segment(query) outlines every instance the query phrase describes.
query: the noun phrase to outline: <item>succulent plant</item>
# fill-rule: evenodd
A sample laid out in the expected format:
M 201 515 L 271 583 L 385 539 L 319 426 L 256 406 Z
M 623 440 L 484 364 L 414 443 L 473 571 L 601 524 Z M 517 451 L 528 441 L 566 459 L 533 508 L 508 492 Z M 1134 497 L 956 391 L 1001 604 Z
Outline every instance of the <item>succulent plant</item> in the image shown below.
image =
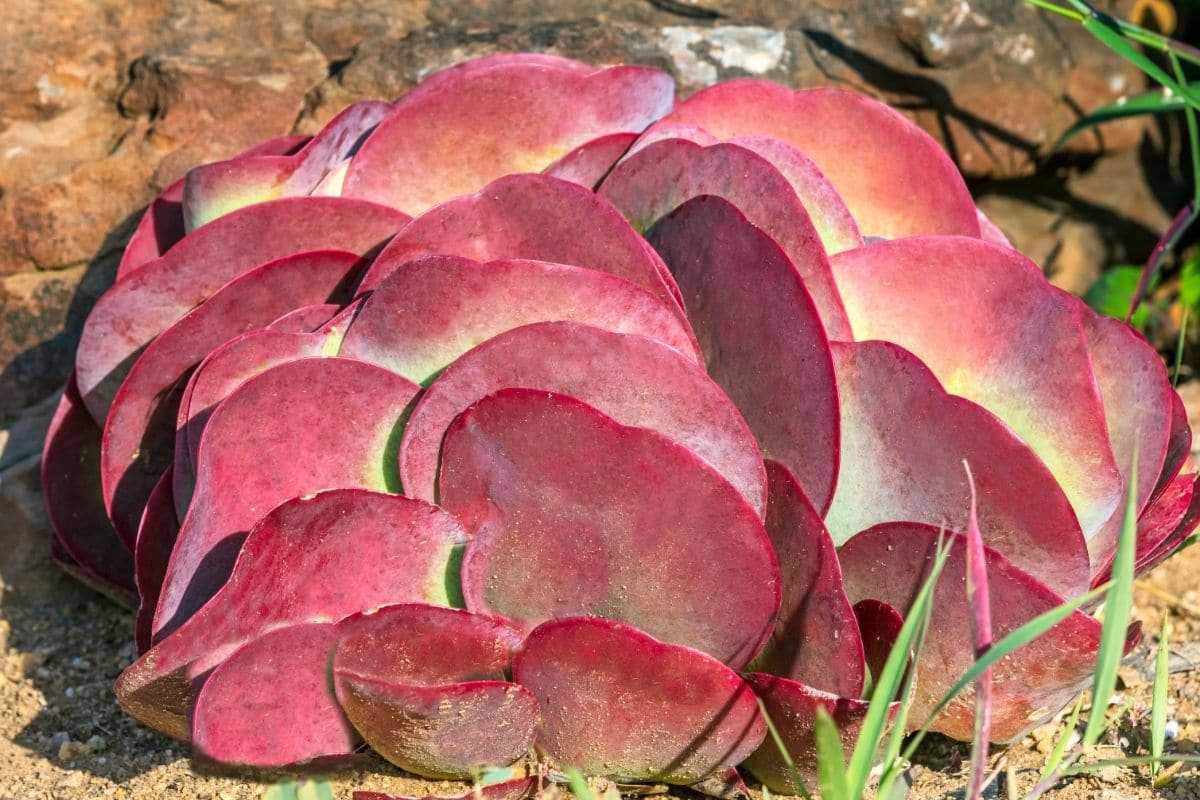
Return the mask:
M 886 653 L 942 539 L 951 544 L 921 662 L 911 720 L 919 725 L 973 658 L 963 545 L 974 478 L 997 636 L 1106 580 L 1136 452 L 1137 567 L 1164 559 L 1197 523 L 1187 417 L 1156 353 L 1136 332 L 1053 287 L 976 208 L 951 160 L 927 134 L 879 101 L 835 88 L 796 91 L 759 80 L 729 80 L 676 103 L 670 77 L 646 67 L 599 68 L 540 54 L 480 58 L 434 74 L 396 102 L 354 104 L 310 139 L 288 137 L 192 171 L 153 202 L 129 244 L 116 282 L 87 318 L 75 367 L 47 439 L 42 472 L 58 562 L 85 581 L 136 607 L 140 658 L 119 677 L 117 699 L 137 719 L 224 763 L 277 766 L 348 756 L 364 742 L 405 770 L 440 779 L 538 754 L 544 761 L 622 780 L 693 784 L 741 765 L 773 790 L 792 786 L 758 708 L 760 699 L 803 769 L 813 766 L 812 721 L 825 708 L 850 738 L 865 713 L 864 683 Z M 1100 624 L 1080 611 L 994 668 L 993 737 L 1010 741 L 1058 710 L 1090 678 Z M 934 721 L 935 730 L 970 739 L 972 706 L 965 694 Z

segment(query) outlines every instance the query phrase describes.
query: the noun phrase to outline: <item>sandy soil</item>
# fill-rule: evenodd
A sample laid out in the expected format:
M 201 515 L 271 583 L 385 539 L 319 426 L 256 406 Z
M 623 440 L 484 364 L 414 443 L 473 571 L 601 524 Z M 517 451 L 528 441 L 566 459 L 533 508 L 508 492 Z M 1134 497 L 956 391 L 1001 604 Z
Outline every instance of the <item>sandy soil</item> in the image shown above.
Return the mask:
M 228 772 L 190 759 L 183 746 L 137 726 L 118 709 L 110 689 L 115 676 L 133 658 L 132 615 L 58 573 L 48 562 L 37 567 L 34 579 L 3 591 L 0 610 L 0 800 L 80 800 L 96 798 L 196 798 L 204 800 L 256 799 L 277 776 Z M 1168 742 L 1169 751 L 1190 753 L 1200 748 L 1200 600 L 1194 576 L 1200 573 L 1199 546 L 1176 556 L 1140 582 L 1137 613 L 1148 632 L 1158 631 L 1164 612 L 1172 618 L 1171 718 L 1179 730 Z M 1149 633 L 1141 649 L 1131 656 L 1122 672 L 1123 697 L 1128 708 L 1097 757 L 1112 758 L 1146 752 L 1149 734 L 1151 650 L 1156 635 Z M 1066 782 L 1048 796 L 1062 800 L 1090 798 L 1200 798 L 1200 772 L 1188 767 L 1156 795 L 1145 770 L 1111 768 Z M 962 797 L 965 746 L 939 738 L 924 748 L 913 771 L 914 783 L 909 796 L 918 800 Z M 353 789 L 371 789 L 410 794 L 449 793 L 456 786 L 411 779 L 374 756 L 365 756 L 351 768 L 331 776 L 337 798 L 348 800 Z M 988 790 L 991 797 L 1016 797 L 1029 790 L 1061 724 L 1037 732 L 1002 756 L 1008 773 Z

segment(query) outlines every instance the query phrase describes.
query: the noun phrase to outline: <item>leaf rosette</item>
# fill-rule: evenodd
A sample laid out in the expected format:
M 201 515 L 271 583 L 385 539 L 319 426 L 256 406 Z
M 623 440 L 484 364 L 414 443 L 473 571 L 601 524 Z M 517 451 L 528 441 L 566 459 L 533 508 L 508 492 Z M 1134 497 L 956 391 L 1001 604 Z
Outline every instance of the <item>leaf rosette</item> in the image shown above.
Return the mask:
M 434 778 L 461 777 L 528 756 L 620 780 L 697 784 L 741 765 L 773 790 L 794 788 L 759 710 L 765 707 L 803 773 L 813 774 L 818 712 L 852 736 L 867 707 L 863 692 L 926 578 L 939 545 L 947 546 L 908 721 L 918 727 L 974 657 L 965 577 L 971 465 L 997 639 L 1038 614 L 1105 581 L 1120 528 L 1124 480 L 1137 453 L 1138 567 L 1144 570 L 1173 551 L 1198 521 L 1186 414 L 1155 351 L 1135 332 L 1058 290 L 977 210 L 950 158 L 918 127 L 876 100 L 833 88 L 796 91 L 758 80 L 729 80 L 677 102 L 668 75 L 643 67 L 598 68 L 546 55 L 503 55 L 471 61 L 432 75 L 395 103 L 356 103 L 311 138 L 288 137 L 191 172 L 154 202 L 128 245 L 117 281 L 87 318 L 74 371 L 47 439 L 42 471 L 57 561 L 84 581 L 137 608 L 139 658 L 117 680 L 117 698 L 135 718 L 222 762 L 276 767 L 346 757 L 364 742 L 404 769 Z M 1011 741 L 1056 712 L 1090 680 L 1101 626 L 1081 611 L 994 667 L 992 738 Z M 933 720 L 934 729 L 963 740 L 972 737 L 972 700 L 964 695 Z

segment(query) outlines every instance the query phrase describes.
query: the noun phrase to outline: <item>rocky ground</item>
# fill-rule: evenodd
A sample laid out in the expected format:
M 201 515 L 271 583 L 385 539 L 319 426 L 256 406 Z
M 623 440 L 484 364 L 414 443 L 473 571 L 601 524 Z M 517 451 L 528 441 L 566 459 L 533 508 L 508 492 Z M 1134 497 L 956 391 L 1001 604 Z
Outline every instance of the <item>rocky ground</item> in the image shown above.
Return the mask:
M 175 0 L 8 0 L 0 8 L 0 800 L 257 797 L 269 776 L 230 775 L 191 761 L 179 746 L 135 726 L 116 709 L 109 687 L 132 655 L 132 616 L 57 573 L 49 564 L 37 469 L 41 437 L 87 311 L 112 279 L 121 248 L 146 202 L 186 170 L 284 132 L 311 132 L 349 102 L 368 97 L 393 98 L 430 71 L 470 56 L 505 50 L 542 50 L 601 63 L 636 62 L 671 70 L 685 94 L 722 77 L 761 76 L 798 86 L 845 85 L 868 91 L 902 108 L 954 153 L 989 215 L 1063 287 L 1082 293 L 1107 265 L 1143 259 L 1179 204 L 1184 183 L 1176 168 L 1181 132 L 1167 122 L 1121 124 L 1074 140 L 1066 151 L 1047 163 L 1048 148 L 1081 112 L 1141 88 L 1141 77 L 1079 30 L 1009 0 L 822 0 L 787 4 L 764 0 Z M 1137 613 L 1154 632 L 1164 611 L 1173 616 L 1175 750 L 1190 753 L 1200 739 L 1200 649 L 1193 644 L 1200 615 L 1191 576 L 1200 568 L 1200 548 L 1168 563 L 1143 582 Z M 913 797 L 950 798 L 962 784 L 960 747 L 940 741 L 922 754 Z M 1131 753 L 1145 747 L 1148 700 L 1143 651 L 1124 673 L 1129 710 L 1112 746 Z M 1151 797 L 1144 771 L 1109 770 L 1058 789 L 1058 797 Z M 369 759 L 335 780 L 341 798 L 353 787 L 426 793 L 438 787 L 409 782 L 381 761 Z M 1018 789 L 1028 790 L 1048 739 L 1018 744 L 1006 757 Z M 1200 796 L 1193 774 L 1184 770 L 1165 791 L 1167 796 Z M 1114 14 L 1157 3 L 1114 2 Z

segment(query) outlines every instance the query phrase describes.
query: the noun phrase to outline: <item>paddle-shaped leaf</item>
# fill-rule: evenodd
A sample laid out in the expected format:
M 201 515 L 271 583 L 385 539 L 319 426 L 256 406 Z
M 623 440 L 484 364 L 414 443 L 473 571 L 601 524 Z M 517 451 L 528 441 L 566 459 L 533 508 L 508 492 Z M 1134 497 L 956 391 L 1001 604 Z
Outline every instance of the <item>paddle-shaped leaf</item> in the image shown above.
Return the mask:
M 690 648 L 665 644 L 632 627 L 608 620 L 587 618 L 566 618 L 545 622 L 530 634 L 515 658 L 513 678 L 536 696 L 544 713 L 537 748 L 556 764 L 572 765 L 587 772 L 627 780 L 688 784 L 741 761 L 762 742 L 767 732 L 749 683 L 718 661 Z
M 117 681 L 116 694 L 123 707 L 142 723 L 177 738 L 188 738 L 187 713 L 203 677 L 242 645 L 271 630 L 301 623 L 335 621 L 352 614 L 388 604 L 416 602 L 448 605 L 456 594 L 458 552 L 467 537 L 456 521 L 433 506 L 411 499 L 359 489 L 341 489 L 290 500 L 272 509 L 248 535 L 227 582 L 198 613 L 127 668 Z M 314 574 L 356 576 L 353 582 L 312 580 Z
M 776 620 L 780 599 L 777 561 L 758 514 L 719 473 L 689 450 L 652 431 L 624 426 L 575 398 L 532 389 L 502 389 L 460 415 L 445 436 L 440 480 L 442 507 L 461 520 L 472 537 L 463 561 L 463 589 L 468 609 L 501 615 L 526 632 L 549 618 L 587 614 L 628 622 L 664 641 L 687 645 L 708 653 L 735 668 L 743 667 L 761 648 Z M 556 575 L 554 580 L 530 581 L 529 575 Z

